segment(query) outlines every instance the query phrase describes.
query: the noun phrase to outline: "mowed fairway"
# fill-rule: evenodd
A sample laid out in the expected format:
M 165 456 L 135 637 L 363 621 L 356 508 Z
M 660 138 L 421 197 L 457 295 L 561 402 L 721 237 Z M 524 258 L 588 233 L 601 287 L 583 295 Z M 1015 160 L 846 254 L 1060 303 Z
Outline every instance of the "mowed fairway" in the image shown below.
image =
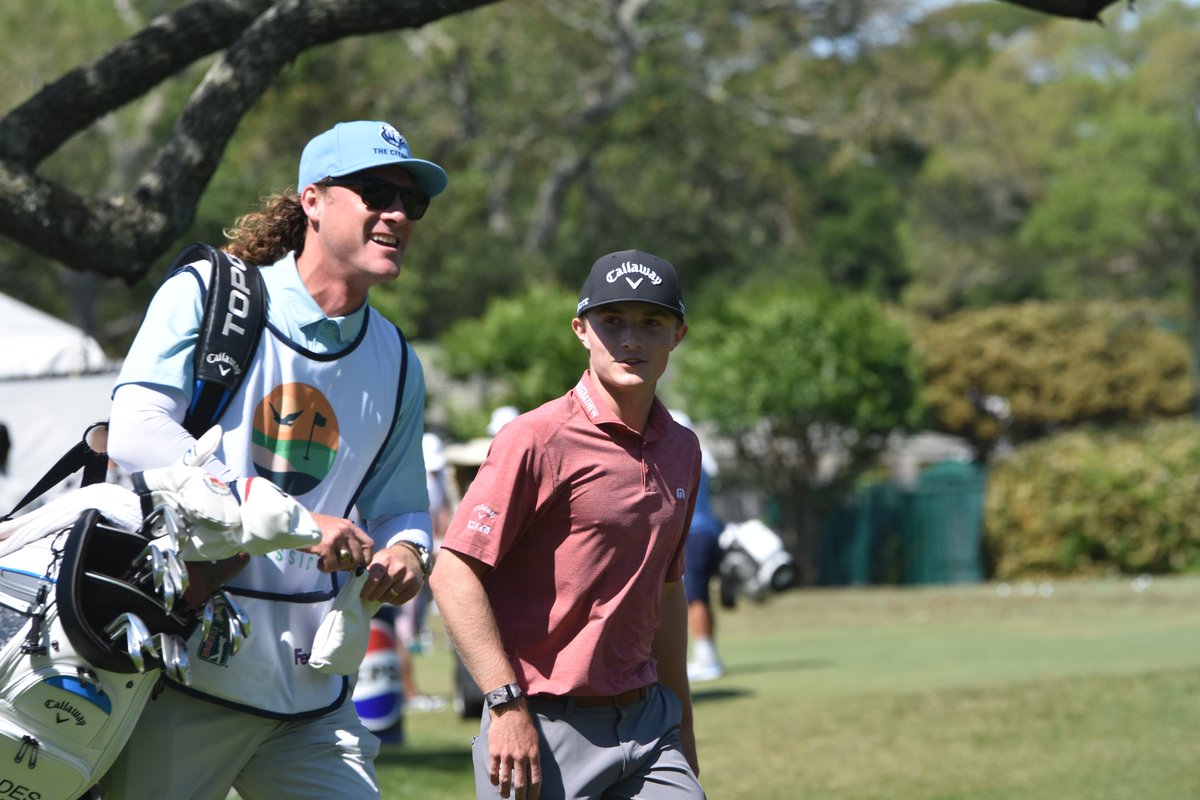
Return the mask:
M 693 687 L 703 780 L 712 800 L 954 800 L 1065 800 L 1200 798 L 1200 579 L 1158 579 L 1139 593 L 1130 580 L 1053 582 L 1049 597 L 1017 584 L 1005 598 L 994 584 L 910 589 L 796 590 L 760 606 L 745 604 L 719 617 L 721 650 L 729 672 L 723 679 Z M 378 765 L 387 800 L 473 797 L 468 745 L 477 725 L 447 711 L 406 715 L 407 744 L 385 748 Z M 450 666 L 441 629 L 436 653 L 415 659 L 423 690 L 448 694 Z

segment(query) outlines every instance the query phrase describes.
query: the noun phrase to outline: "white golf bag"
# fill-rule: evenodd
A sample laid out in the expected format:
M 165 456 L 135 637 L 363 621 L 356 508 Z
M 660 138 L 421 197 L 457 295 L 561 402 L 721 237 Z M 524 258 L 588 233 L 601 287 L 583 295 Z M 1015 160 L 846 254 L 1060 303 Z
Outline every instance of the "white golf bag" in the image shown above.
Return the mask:
M 240 480 L 232 488 L 195 466 L 182 465 L 134 474 L 135 490 L 109 484 L 88 485 L 21 517 L 0 523 L 0 797 L 33 800 L 73 800 L 86 795 L 118 756 L 163 672 L 181 684 L 190 682 L 186 639 L 197 626 L 222 626 L 234 652 L 250 632 L 247 619 L 230 596 L 216 587 L 192 585 L 195 609 L 183 600 L 190 587 L 186 561 L 218 560 L 239 553 L 262 554 L 278 548 L 310 546 L 321 538 L 310 515 L 291 498 L 262 479 Z
M 183 568 L 161 569 L 155 578 L 153 559 L 173 558 L 155 550 L 146 533 L 115 526 L 94 509 L 83 512 L 72 526 L 27 544 L 0 561 L 0 796 L 69 800 L 82 796 L 111 765 L 125 743 L 164 667 L 186 679 L 187 665 L 183 641 L 200 619 L 172 602 L 186 587 L 177 583 Z

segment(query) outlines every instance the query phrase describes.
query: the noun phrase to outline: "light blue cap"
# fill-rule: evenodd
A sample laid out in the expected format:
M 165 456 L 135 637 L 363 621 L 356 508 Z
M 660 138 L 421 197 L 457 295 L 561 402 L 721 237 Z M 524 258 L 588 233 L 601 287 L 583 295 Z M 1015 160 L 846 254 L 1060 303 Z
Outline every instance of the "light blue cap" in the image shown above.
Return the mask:
M 432 197 L 441 193 L 449 182 L 445 170 L 435 163 L 413 157 L 406 140 L 391 124 L 380 121 L 355 121 L 341 123 L 311 139 L 304 149 L 300 160 L 297 189 L 301 190 L 328 177 L 340 177 L 375 167 L 394 164 L 402 165 L 412 176 L 418 188 Z

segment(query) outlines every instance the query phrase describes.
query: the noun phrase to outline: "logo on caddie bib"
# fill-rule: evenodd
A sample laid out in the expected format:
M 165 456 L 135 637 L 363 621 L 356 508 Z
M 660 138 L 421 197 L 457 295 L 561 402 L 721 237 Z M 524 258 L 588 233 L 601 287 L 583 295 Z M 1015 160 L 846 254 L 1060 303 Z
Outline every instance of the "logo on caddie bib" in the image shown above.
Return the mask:
M 337 418 L 329 401 L 319 390 L 306 384 L 293 383 L 279 386 L 260 403 L 254 414 L 253 449 L 253 462 L 258 475 L 267 479 L 289 494 L 302 495 L 312 490 L 329 474 L 338 452 L 339 430 Z

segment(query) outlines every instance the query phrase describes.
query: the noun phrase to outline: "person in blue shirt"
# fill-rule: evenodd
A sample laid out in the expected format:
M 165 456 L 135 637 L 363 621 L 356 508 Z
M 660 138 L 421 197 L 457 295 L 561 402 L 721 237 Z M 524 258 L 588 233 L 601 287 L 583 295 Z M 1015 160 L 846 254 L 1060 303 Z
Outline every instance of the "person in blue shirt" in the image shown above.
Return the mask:
M 711 479 L 707 470 L 702 469 L 695 511 L 685 545 L 685 568 L 684 583 L 688 604 L 689 627 L 692 637 L 692 653 L 688 663 L 688 678 L 693 683 L 718 679 L 724 674 L 724 668 L 716 650 L 715 639 L 715 621 L 710 594 L 710 583 L 717 574 L 721 558 L 719 538 L 725 524 L 714 514 L 711 505 Z
M 688 609 L 688 625 L 691 637 L 691 655 L 687 667 L 689 681 L 693 683 L 714 680 L 724 675 L 724 668 L 716 650 L 715 639 L 715 620 L 711 600 L 710 586 L 719 569 L 722 554 L 719 539 L 725 525 L 712 508 L 711 497 L 711 480 L 717 469 L 715 459 L 707 449 L 702 447 L 702 468 L 695 506 L 685 545 L 685 571 L 683 579 Z M 671 414 L 679 423 L 692 430 L 692 421 L 685 412 L 672 409 Z
M 431 527 L 422 453 L 424 379 L 420 362 L 400 331 L 367 303 L 370 288 L 397 279 L 417 221 L 448 182 L 445 171 L 434 163 L 413 157 L 405 138 L 386 121 L 344 122 L 310 140 L 301 155 L 296 192 L 277 193 L 227 231 L 229 254 L 260 266 L 267 295 L 267 324 L 243 381 L 218 422 L 224 432 L 218 448 L 202 466 L 224 481 L 251 476 L 270 480 L 310 509 L 322 532 L 322 542 L 304 551 L 289 550 L 216 565 L 210 571 L 252 619 L 252 631 L 241 650 L 231 655 L 225 626 L 197 632 L 188 643 L 191 685 L 172 683 L 145 710 L 122 755 L 101 784 L 105 799 L 224 800 L 232 787 L 246 800 L 273 798 L 380 798 L 373 763 L 380 741 L 361 724 L 351 700 L 349 677 L 322 673 L 308 665 L 315 634 L 339 589 L 361 568 L 367 573 L 362 598 L 399 604 L 418 594 L 428 573 Z M 116 382 L 110 423 L 109 454 L 123 469 L 134 471 L 176 463 L 196 442 L 181 424 L 193 391 L 193 358 L 212 266 L 202 259 L 178 270 L 158 289 Z

